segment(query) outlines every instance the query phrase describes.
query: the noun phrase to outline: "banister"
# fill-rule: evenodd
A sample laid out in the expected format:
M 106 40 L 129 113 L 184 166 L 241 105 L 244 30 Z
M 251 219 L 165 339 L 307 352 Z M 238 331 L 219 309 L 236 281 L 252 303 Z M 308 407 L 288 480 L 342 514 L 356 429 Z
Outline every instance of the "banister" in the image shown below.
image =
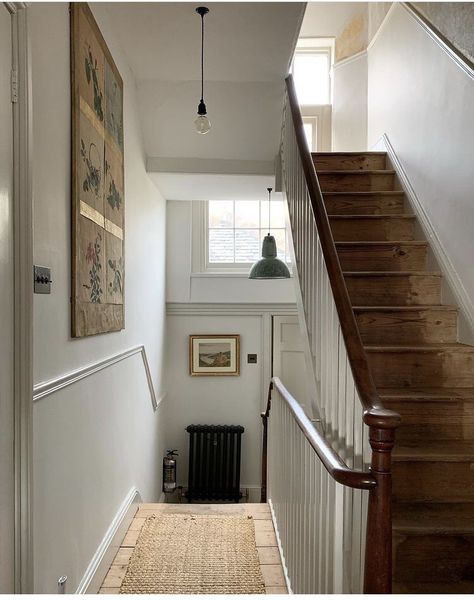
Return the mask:
M 268 419 L 271 407 L 271 391 L 273 387 L 278 390 L 293 416 L 301 431 L 320 459 L 325 468 L 334 480 L 339 483 L 352 488 L 368 490 L 373 489 L 377 484 L 376 480 L 371 473 L 350 469 L 327 441 L 316 429 L 304 412 L 301 406 L 286 388 L 278 377 L 273 377 L 269 389 L 267 408 L 261 418 Z
M 364 422 L 370 427 L 386 429 L 394 429 L 400 424 L 400 416 L 395 412 L 384 408 L 380 400 L 370 372 L 367 356 L 363 345 L 343 275 L 319 184 L 316 173 L 307 144 L 303 123 L 292 75 L 289 75 L 286 79 L 288 97 L 297 144 L 320 241 L 329 279 L 354 380 L 364 411 Z

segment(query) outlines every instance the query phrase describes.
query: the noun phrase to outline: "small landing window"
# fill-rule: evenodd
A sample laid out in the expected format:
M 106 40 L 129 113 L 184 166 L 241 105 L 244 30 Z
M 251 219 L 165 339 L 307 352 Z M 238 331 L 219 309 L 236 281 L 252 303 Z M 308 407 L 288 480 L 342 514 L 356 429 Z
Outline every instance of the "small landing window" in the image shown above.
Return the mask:
M 205 270 L 213 272 L 240 271 L 245 272 L 251 265 L 261 257 L 261 249 L 263 238 L 269 232 L 268 211 L 268 200 L 237 200 L 233 201 L 210 201 L 206 203 L 207 209 L 206 261 Z M 272 197 L 271 206 L 271 213 L 270 232 L 276 238 L 278 257 L 289 264 L 290 258 L 285 221 L 285 213 L 283 201 Z

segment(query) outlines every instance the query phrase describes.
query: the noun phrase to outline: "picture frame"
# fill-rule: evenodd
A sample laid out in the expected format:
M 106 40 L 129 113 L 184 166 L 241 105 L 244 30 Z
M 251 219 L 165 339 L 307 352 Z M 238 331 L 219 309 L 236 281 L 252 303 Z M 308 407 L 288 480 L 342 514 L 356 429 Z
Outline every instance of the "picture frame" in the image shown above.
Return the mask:
M 125 326 L 125 263 L 124 250 L 125 228 L 124 151 L 123 80 L 88 4 L 78 2 L 70 4 L 71 82 L 71 314 L 71 336 L 75 338 L 122 330 Z
M 194 334 L 189 336 L 189 374 L 193 376 L 240 376 L 240 335 L 236 334 Z

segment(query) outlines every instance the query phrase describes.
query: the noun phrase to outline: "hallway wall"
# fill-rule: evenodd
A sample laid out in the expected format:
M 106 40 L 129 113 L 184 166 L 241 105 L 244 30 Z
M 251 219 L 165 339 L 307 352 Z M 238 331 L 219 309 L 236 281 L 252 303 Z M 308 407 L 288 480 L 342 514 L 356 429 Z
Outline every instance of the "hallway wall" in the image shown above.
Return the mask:
M 265 404 L 271 369 L 271 317 L 275 312 L 288 311 L 292 314 L 296 311 L 294 280 L 252 281 L 245 275 L 196 276 L 192 274 L 192 201 L 167 201 L 167 298 L 168 306 L 167 331 L 166 380 L 167 398 L 165 410 L 167 423 L 166 434 L 167 446 L 179 449 L 178 478 L 180 484 L 187 486 L 188 436 L 184 428 L 190 424 L 240 424 L 246 428 L 243 439 L 241 480 L 242 486 L 249 487 L 252 501 L 259 501 L 260 480 L 261 412 Z M 241 335 L 241 375 L 237 377 L 190 377 L 188 363 L 188 346 L 189 334 L 233 333 Z M 247 353 L 257 353 L 257 364 L 247 364 Z
M 68 3 L 36 3 L 29 8 L 32 52 L 34 149 L 33 180 L 34 210 L 34 263 L 52 267 L 52 294 L 34 296 L 34 385 L 49 381 L 138 345 L 145 345 L 154 387 L 158 398 L 163 392 L 163 372 L 165 305 L 165 228 L 166 204 L 145 172 L 145 158 L 138 120 L 134 79 L 110 30 L 105 6 L 92 4 L 92 9 L 124 80 L 126 227 L 125 255 L 126 259 L 126 326 L 124 331 L 75 340 L 70 338 L 70 136 L 69 21 Z M 74 593 L 116 513 L 129 492 L 135 486 L 145 501 L 157 500 L 161 492 L 161 458 L 163 451 L 163 407 L 153 410 L 146 374 L 141 357 L 136 355 L 39 399 L 34 406 L 34 525 L 35 591 L 39 593 L 55 593 L 59 576 L 68 575 L 67 592 Z
M 437 238 L 434 241 L 451 263 L 450 270 L 456 281 L 463 299 L 463 310 L 470 312 L 470 319 L 474 323 L 474 272 L 472 268 L 474 241 L 472 234 L 473 204 L 472 179 L 472 167 L 474 160 L 472 133 L 474 129 L 474 80 L 447 55 L 402 6 L 395 4 L 369 51 L 368 102 L 368 144 L 371 149 L 385 132 L 418 198 L 419 203 Z

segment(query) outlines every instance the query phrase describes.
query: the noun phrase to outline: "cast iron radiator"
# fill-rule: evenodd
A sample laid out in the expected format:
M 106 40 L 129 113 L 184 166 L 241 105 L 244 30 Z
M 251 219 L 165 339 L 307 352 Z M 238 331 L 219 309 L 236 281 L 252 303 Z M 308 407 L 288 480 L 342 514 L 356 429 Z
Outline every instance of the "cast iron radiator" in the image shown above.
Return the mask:
M 187 496 L 189 501 L 198 500 L 231 500 L 238 502 L 241 496 L 240 485 L 241 437 L 245 428 L 241 426 L 213 425 L 190 425 L 185 429 L 190 434 L 189 457 L 188 488 Z

